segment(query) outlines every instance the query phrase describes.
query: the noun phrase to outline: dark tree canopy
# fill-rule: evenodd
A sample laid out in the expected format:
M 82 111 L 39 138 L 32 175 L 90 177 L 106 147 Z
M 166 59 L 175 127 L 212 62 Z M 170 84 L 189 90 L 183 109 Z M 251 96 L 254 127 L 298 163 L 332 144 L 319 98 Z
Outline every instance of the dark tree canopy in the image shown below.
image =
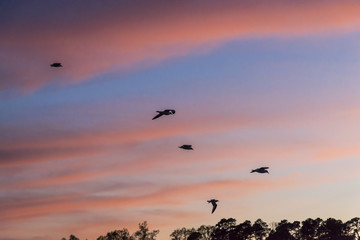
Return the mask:
M 198 232 L 195 232 L 191 233 L 189 237 L 188 236 L 187 240 L 201 240 L 201 234 Z
M 211 237 L 213 232 L 215 228 L 214 226 L 209 225 L 205 226 L 207 225 L 204 225 L 200 226 L 197 230 L 201 235 L 201 239 L 204 240 L 211 240 Z
M 149 230 L 146 220 L 144 222 L 139 224 L 139 230 L 137 230 L 132 236 L 129 232 L 128 229 L 124 228 L 120 230 L 116 230 L 109 232 L 104 236 L 100 236 L 96 239 L 99 240 L 155 240 L 157 235 L 159 232 L 159 230 Z
M 80 240 L 80 239 L 73 235 L 70 235 L 69 240 Z
M 360 218 L 356 217 L 346 222 L 332 218 L 325 220 L 319 218 L 313 219 L 309 218 L 301 222 L 297 221 L 291 222 L 284 220 L 274 224 L 271 224 L 272 228 L 270 229 L 268 224 L 260 219 L 257 219 L 252 225 L 251 221 L 247 220 L 237 225 L 235 218 L 221 219 L 215 226 L 207 225 L 201 225 L 198 229 L 192 228 L 184 228 L 175 229 L 170 235 L 170 240 L 360 240 Z M 139 224 L 139 229 L 131 235 L 126 228 L 109 232 L 103 236 L 99 236 L 96 240 L 155 240 L 160 230 L 150 230 L 146 221 Z M 69 240 L 81 240 L 73 235 L 70 235 Z M 60 240 L 67 240 L 65 237 Z
M 299 234 L 301 239 L 306 240 L 312 240 L 319 236 L 319 229 L 322 223 L 322 221 L 320 218 L 314 219 L 309 218 L 302 222 L 302 224 Z
M 170 235 L 171 239 L 172 240 L 187 240 L 190 235 L 197 230 L 193 229 L 195 228 L 188 229 L 184 227 L 183 228 L 174 230 Z
M 133 240 L 134 238 L 130 236 L 128 229 L 124 228 L 121 230 L 117 230 L 107 233 L 106 236 L 101 236 L 96 239 L 98 240 Z
M 253 229 L 252 225 L 250 221 L 246 220 L 246 221 L 236 226 L 230 231 L 229 235 L 229 239 L 240 240 L 249 240 L 252 238 L 253 234 Z
M 292 223 L 291 223 L 286 220 L 282 220 L 278 225 L 275 230 L 276 231 L 272 230 L 269 235 L 268 240 L 277 240 L 281 239 L 288 240 L 294 240 L 298 239 L 298 230 L 300 226 L 300 222 L 296 221 Z
M 145 222 L 139 224 L 139 230 L 134 233 L 134 236 L 136 240 L 155 240 L 157 235 L 158 235 L 159 231 L 160 230 L 156 230 L 150 231 L 147 224 L 147 221 L 143 221 Z
M 351 235 L 349 236 L 354 236 L 356 240 L 359 240 L 360 238 L 360 218 L 357 217 L 352 219 L 347 222 L 346 223 L 348 227 L 348 233 Z
M 261 219 L 257 219 L 253 225 L 253 229 L 254 237 L 256 240 L 261 240 L 265 239 L 269 232 L 270 232 L 270 228 L 268 227 L 267 223 L 262 221 Z
M 230 240 L 230 233 L 233 229 L 236 224 L 236 220 L 233 218 L 226 219 L 222 218 L 215 226 L 215 228 L 212 234 L 212 239 L 223 240 Z
M 353 238 L 355 237 L 350 235 L 350 230 L 349 226 L 345 223 L 345 225 L 341 220 L 337 220 L 333 218 L 328 219 L 322 223 L 319 229 L 319 240 L 334 240 L 332 239 L 341 240 L 350 240 L 355 239 Z

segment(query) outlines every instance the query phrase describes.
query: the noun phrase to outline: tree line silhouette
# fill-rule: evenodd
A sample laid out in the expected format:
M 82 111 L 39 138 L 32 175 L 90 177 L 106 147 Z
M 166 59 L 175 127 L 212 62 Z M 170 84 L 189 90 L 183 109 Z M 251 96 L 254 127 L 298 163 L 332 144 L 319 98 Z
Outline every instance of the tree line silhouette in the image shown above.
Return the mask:
M 301 222 L 299 221 L 290 222 L 285 220 L 275 223 L 268 224 L 260 219 L 256 220 L 253 224 L 248 220 L 236 225 L 235 218 L 221 219 L 215 226 L 207 225 L 203 225 L 198 228 L 184 228 L 175 229 L 170 235 L 170 240 L 360 240 L 360 218 L 357 217 L 345 222 L 333 218 L 329 218 L 325 220 L 319 218 L 313 219 L 309 218 Z M 121 230 L 115 230 L 97 238 L 97 240 L 155 240 L 160 230 L 150 230 L 145 220 L 144 222 L 139 224 L 139 229 L 131 235 L 126 227 Z M 70 235 L 69 240 L 81 240 L 73 235 Z M 65 237 L 61 240 L 67 240 Z

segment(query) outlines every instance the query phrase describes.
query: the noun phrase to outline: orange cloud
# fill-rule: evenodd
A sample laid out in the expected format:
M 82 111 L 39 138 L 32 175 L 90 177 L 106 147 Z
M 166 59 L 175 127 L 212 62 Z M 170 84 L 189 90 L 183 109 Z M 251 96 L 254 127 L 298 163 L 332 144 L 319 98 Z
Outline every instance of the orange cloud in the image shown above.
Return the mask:
M 319 133 L 313 132 L 312 136 L 304 136 L 299 138 L 295 135 L 290 138 L 252 139 L 242 140 L 222 139 L 220 143 L 214 144 L 210 142 L 200 146 L 192 153 L 191 158 L 186 158 L 184 154 L 173 154 L 172 150 L 178 150 L 174 144 L 165 139 L 171 136 L 179 139 L 190 134 L 193 140 L 199 139 L 202 143 L 206 138 L 216 138 L 227 135 L 226 131 L 257 128 L 263 128 L 266 137 L 266 127 L 290 129 L 300 127 L 305 119 L 305 126 L 309 127 L 308 119 L 313 119 L 311 109 L 310 112 L 302 112 L 301 119 L 295 115 L 296 121 L 289 119 L 283 120 L 283 116 L 271 115 L 254 117 L 234 114 L 222 115 L 215 114 L 210 116 L 205 112 L 200 116 L 189 114 L 191 118 L 178 115 L 171 121 L 156 122 L 140 127 L 123 129 L 116 125 L 108 125 L 96 131 L 86 129 L 82 131 L 72 133 L 57 131 L 45 131 L 40 134 L 33 126 L 34 133 L 30 132 L 23 136 L 15 133 L 24 131 L 20 128 L 9 130 L 20 137 L 12 138 L 4 138 L 0 140 L 0 165 L 5 168 L 4 175 L 8 173 L 15 175 L 21 174 L 27 175 L 26 170 L 30 165 L 19 169 L 20 165 L 67 159 L 77 159 L 85 166 L 80 166 L 72 162 L 63 164 L 69 169 L 77 169 L 77 171 L 70 171 L 55 173 L 50 176 L 42 176 L 20 179 L 12 178 L 0 189 L 8 189 L 12 187 L 33 188 L 44 186 L 68 184 L 121 174 L 133 174 L 155 169 L 159 170 L 180 165 L 214 161 L 221 159 L 242 159 L 237 167 L 250 167 L 249 162 L 259 161 L 259 163 L 265 161 L 277 162 L 283 159 L 290 159 L 299 154 L 305 158 L 301 160 L 302 164 L 336 159 L 346 156 L 354 156 L 358 154 L 357 144 L 344 143 L 316 137 Z M 110 166 L 99 166 L 95 169 L 85 167 L 91 158 L 100 155 L 107 163 L 116 162 Z M 321 119 L 311 124 L 317 124 L 323 120 L 337 114 L 338 110 L 331 108 L 332 113 L 328 108 L 323 110 Z M 161 147 L 170 151 L 158 151 L 157 147 L 148 147 L 144 152 L 136 147 L 156 144 L 156 138 L 161 142 Z M 229 166 L 219 166 L 220 169 L 226 170 Z M 325 130 L 334 128 L 330 123 Z M 352 115 L 352 120 L 357 119 L 357 115 Z M 207 121 L 210 117 L 213 121 Z M 114 156 L 108 156 L 110 152 Z M 291 112 L 286 113 L 292 116 Z M 230 169 L 235 166 L 230 165 Z
M 152 147 L 145 150 L 133 149 L 126 149 L 112 148 L 112 150 L 118 152 L 110 156 L 99 156 L 105 159 L 94 166 L 94 163 L 99 162 L 97 154 L 100 154 L 104 152 L 97 152 L 93 158 L 89 156 L 92 152 L 84 157 L 72 155 L 71 158 L 79 158 L 75 161 L 65 162 L 61 164 L 61 168 L 57 169 L 58 164 L 52 167 L 52 174 L 31 175 L 26 177 L 33 168 L 38 168 L 37 165 L 18 170 L 16 169 L 10 174 L 23 175 L 23 178 L 8 180 L 0 189 L 34 189 L 43 187 L 71 185 L 75 183 L 94 180 L 98 180 L 113 176 L 139 174 L 151 171 L 169 171 L 178 167 L 185 166 L 195 166 L 195 169 L 186 170 L 188 174 L 203 174 L 209 171 L 226 171 L 235 167 L 238 168 L 250 167 L 249 162 L 253 162 L 256 159 L 266 159 L 273 162 L 281 158 L 289 157 L 294 152 L 296 152 L 297 146 L 285 146 L 281 143 L 268 145 L 268 143 L 259 141 L 253 142 L 232 143 L 214 144 L 206 144 L 206 146 L 198 146 L 194 152 L 184 152 L 171 144 L 162 142 L 162 148 L 167 151 L 159 151 L 157 147 Z M 206 166 L 210 163 L 216 163 L 220 159 L 238 159 L 242 161 L 234 165 L 234 164 L 223 166 L 213 166 Z M 207 165 L 199 169 L 195 164 L 202 164 L 206 162 Z M 37 163 L 36 154 L 32 160 L 26 163 Z M 60 159 L 62 155 L 57 156 L 57 151 L 52 154 Z M 264 149 L 260 152 L 256 149 Z M 7 168 L 11 169 L 10 164 Z M 241 143 L 241 148 L 238 147 Z M 97 149 L 95 145 L 93 148 Z M 271 151 L 265 149 L 271 149 Z
M 28 199 L 3 201 L 1 206 L 2 210 L 2 220 L 8 222 L 22 220 L 30 218 L 63 213 L 74 211 L 79 211 L 89 209 L 109 208 L 116 209 L 144 206 L 169 205 L 176 205 L 181 204 L 185 201 L 192 200 L 198 198 L 207 198 L 209 192 L 229 195 L 246 195 L 254 191 L 258 191 L 273 188 L 283 187 L 293 183 L 289 178 L 288 181 L 271 180 L 265 182 L 261 180 L 229 180 L 206 182 L 194 183 L 186 185 L 172 186 L 168 186 L 164 188 L 145 195 L 131 196 L 116 196 L 112 197 L 102 196 L 95 196 L 86 192 L 71 194 L 64 194 L 60 196 L 47 197 Z M 242 188 L 240 192 L 234 190 Z
M 93 189 L 89 192 L 85 190 L 75 193 L 56 196 L 39 196 L 30 198 L 25 196 L 19 199 L 14 198 L 4 199 L 1 204 L 2 214 L 2 221 L 9 223 L 23 221 L 28 219 L 60 214 L 67 213 L 74 211 L 81 211 L 101 209 L 114 209 L 118 210 L 145 207 L 183 205 L 199 199 L 206 199 L 213 196 L 221 196 L 224 202 L 226 199 L 243 198 L 258 192 L 268 191 L 298 187 L 318 185 L 337 180 L 345 176 L 317 176 L 309 178 L 308 176 L 302 177 L 297 174 L 293 175 L 289 175 L 278 178 L 261 178 L 240 180 L 236 179 L 220 180 L 204 182 L 195 182 L 187 184 L 182 184 L 174 185 L 172 184 L 166 185 L 159 189 L 158 186 L 153 185 L 148 193 L 143 194 L 139 193 L 133 196 L 127 195 L 112 195 L 114 196 L 97 195 L 103 191 L 111 190 L 116 190 L 119 186 L 99 186 L 98 189 Z M 346 177 L 357 176 L 355 169 L 352 173 L 347 173 Z
M 140 66 L 145 67 L 170 57 L 186 55 L 204 47 L 211 49 L 216 45 L 243 36 L 254 36 L 275 35 L 284 36 L 314 33 L 322 33 L 357 30 L 360 25 L 359 13 L 360 5 L 357 1 L 305 1 L 293 2 L 277 0 L 263 2 L 245 1 L 207 1 L 206 4 L 186 2 L 161 2 L 157 5 L 145 3 L 115 3 L 111 7 L 88 4 L 88 8 L 81 12 L 75 10 L 76 2 L 72 7 L 58 6 L 53 11 L 53 15 L 45 14 L 38 14 L 38 18 L 34 19 L 32 14 L 20 16 L 15 20 L 11 18 L 11 10 L 4 18 L 13 20 L 2 25 L 3 29 L 0 46 L 5 51 L 1 60 L 0 71 L 3 75 L 0 85 L 0 89 L 18 88 L 30 90 L 38 88 L 48 83 L 57 82 L 63 84 L 80 82 L 100 74 L 111 71 L 126 73 Z M 48 64 L 55 60 L 63 62 L 65 69 L 49 69 Z M 56 17 L 67 16 L 69 20 L 62 18 L 60 22 Z M 47 4 L 39 9 L 46 12 Z M 50 3 L 49 8 L 53 7 Z
M 84 130 L 72 133 L 47 131 L 40 134 L 36 131 L 25 136 L 21 136 L 15 139 L 7 138 L 0 140 L 0 165 L 7 166 L 69 158 L 89 156 L 97 155 L 131 148 L 139 142 L 179 135 L 192 134 L 211 132 L 216 132 L 246 125 L 251 122 L 248 117 L 240 116 L 230 119 L 220 119 L 216 122 L 206 122 L 207 116 L 202 116 L 191 122 L 188 119 L 189 124 L 183 124 L 183 119 L 179 119 L 170 123 L 168 122 L 161 125 L 155 123 L 151 126 L 150 124 L 144 127 L 133 129 L 126 129 L 116 126 L 108 126 L 96 131 L 90 130 Z M 19 128 L 11 130 L 14 134 L 23 130 Z

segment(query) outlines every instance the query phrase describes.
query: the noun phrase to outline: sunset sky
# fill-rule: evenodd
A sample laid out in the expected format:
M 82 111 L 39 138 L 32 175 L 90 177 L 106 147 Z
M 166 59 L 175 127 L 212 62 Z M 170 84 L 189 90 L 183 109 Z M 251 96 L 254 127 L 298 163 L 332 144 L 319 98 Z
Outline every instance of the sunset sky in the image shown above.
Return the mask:
M 238 222 L 260 218 L 269 223 L 283 219 L 292 221 L 320 217 L 348 220 L 360 214 L 360 0 L 306 0 L 168 1 L 107 1 L 80 0 L 76 1 L 33 0 L 23 1 L 1 0 L 0 5 L 0 240 L 59 240 L 72 234 L 80 238 L 92 240 L 115 229 L 127 228 L 133 233 L 140 222 L 147 220 L 151 229 L 160 229 L 159 240 L 166 240 L 175 228 L 215 224 L 222 218 L 236 218 Z M 151 121 L 157 110 L 176 109 L 176 114 Z M 252 168 L 270 166 L 270 174 L 249 174 Z M 219 206 L 213 215 L 206 199 L 219 199 Z M 184 144 L 192 144 L 195 150 L 187 151 L 177 148 Z M 52 62 L 61 62 L 64 68 L 50 68 Z

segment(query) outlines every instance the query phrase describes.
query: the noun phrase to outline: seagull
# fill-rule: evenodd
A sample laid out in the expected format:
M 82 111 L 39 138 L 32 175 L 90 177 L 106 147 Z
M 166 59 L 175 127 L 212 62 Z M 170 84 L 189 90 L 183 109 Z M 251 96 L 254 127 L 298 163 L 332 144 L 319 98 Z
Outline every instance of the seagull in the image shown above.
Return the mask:
M 185 150 L 194 150 L 192 147 L 192 145 L 183 145 L 178 148 L 181 148 Z
M 49 66 L 54 67 L 63 67 L 61 63 L 54 62 L 56 63 L 53 63 Z
M 217 207 L 216 201 L 217 202 L 219 201 L 215 199 L 212 199 L 207 201 L 208 203 L 212 203 L 213 206 L 211 214 L 212 213 L 213 215 L 213 213 Z
M 157 111 L 158 114 L 153 118 L 151 119 L 154 120 L 164 115 L 171 115 L 175 114 L 175 110 L 169 109 L 167 109 L 163 111 Z
M 269 169 L 269 167 L 260 167 L 262 168 L 258 168 L 256 169 L 251 171 L 251 173 L 255 172 L 260 173 L 268 173 L 269 175 L 269 172 L 265 169 Z

